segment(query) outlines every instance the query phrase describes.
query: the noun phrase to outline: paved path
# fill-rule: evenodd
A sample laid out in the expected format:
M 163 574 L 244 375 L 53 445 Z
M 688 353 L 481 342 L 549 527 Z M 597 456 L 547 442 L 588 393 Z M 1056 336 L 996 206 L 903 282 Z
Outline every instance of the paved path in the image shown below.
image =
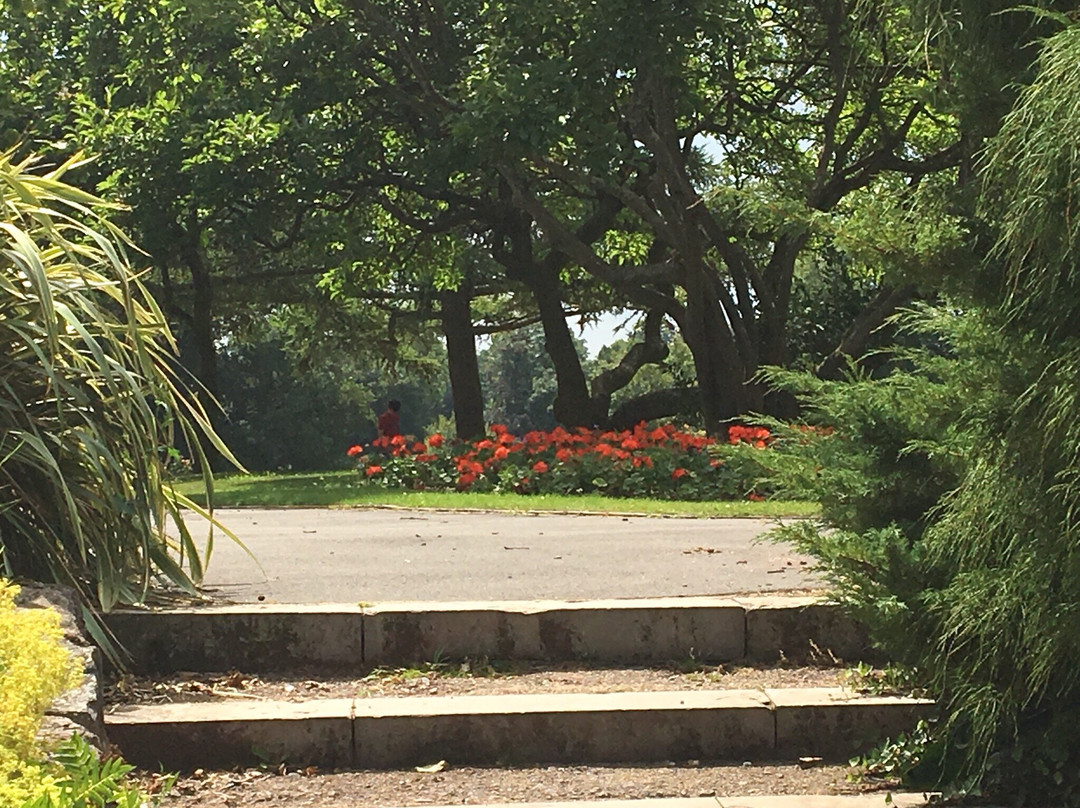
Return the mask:
M 281 509 L 229 509 L 217 511 L 220 521 L 235 532 L 260 561 L 262 569 L 238 547 L 224 538 L 217 541 L 206 581 L 213 595 L 226 601 L 284 603 L 332 602 L 589 599 L 721 594 L 808 588 L 816 584 L 807 570 L 809 560 L 786 547 L 755 541 L 771 523 L 748 519 L 698 519 L 381 510 Z

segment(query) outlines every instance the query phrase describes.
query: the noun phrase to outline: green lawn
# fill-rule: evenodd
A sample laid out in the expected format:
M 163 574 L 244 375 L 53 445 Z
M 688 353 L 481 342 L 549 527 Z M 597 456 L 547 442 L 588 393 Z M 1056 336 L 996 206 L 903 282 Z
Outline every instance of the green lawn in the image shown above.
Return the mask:
M 626 513 L 697 517 L 753 517 L 808 516 L 817 513 L 816 503 L 783 501 L 752 502 L 748 501 L 677 502 L 642 499 L 619 499 L 592 495 L 570 496 L 479 493 L 392 491 L 377 486 L 361 484 L 357 471 L 348 470 L 297 474 L 232 475 L 218 478 L 215 483 L 215 507 L 244 506 L 372 507 L 385 506 L 420 508 L 571 512 Z M 201 480 L 179 482 L 176 489 L 205 505 L 205 492 Z

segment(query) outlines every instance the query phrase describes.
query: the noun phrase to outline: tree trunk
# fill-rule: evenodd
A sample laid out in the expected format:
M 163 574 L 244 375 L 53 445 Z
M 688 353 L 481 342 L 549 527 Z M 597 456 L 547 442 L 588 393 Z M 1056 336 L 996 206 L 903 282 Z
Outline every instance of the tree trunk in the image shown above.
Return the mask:
M 681 330 L 684 339 L 693 357 L 701 401 L 701 409 L 706 430 L 715 435 L 722 433 L 722 422 L 748 410 L 750 404 L 745 386 L 747 377 L 733 337 L 718 301 L 709 292 L 700 271 L 690 270 L 686 289 L 686 311 Z
M 201 251 L 195 242 L 198 234 L 188 234 L 188 240 L 183 249 L 183 259 L 192 277 L 193 297 L 191 319 L 192 336 L 196 352 L 197 364 L 195 375 L 210 397 L 216 398 L 219 391 L 216 345 L 215 346 L 213 312 L 214 294 L 212 278 Z M 200 398 L 209 411 L 217 408 L 200 390 Z
M 633 344 L 618 365 L 599 374 L 592 380 L 591 389 L 594 412 L 604 416 L 600 422 L 607 424 L 612 395 L 629 384 L 640 369 L 646 364 L 660 363 L 667 358 L 669 351 L 662 339 L 661 332 L 663 317 L 662 312 L 652 311 L 646 315 L 643 341 Z
M 484 402 L 479 372 L 471 311 L 471 295 L 464 289 L 442 293 L 442 327 L 446 342 L 457 437 L 466 440 L 479 437 L 485 433 Z
M 553 412 L 557 421 L 565 426 L 594 426 L 607 415 L 594 412 L 593 402 L 588 390 L 588 385 L 564 312 L 557 274 L 543 271 L 537 266 L 535 271 L 527 281 L 537 303 L 545 336 L 545 348 L 554 366 L 557 384 L 557 392 L 553 405 Z
M 700 390 L 696 387 L 657 390 L 638 396 L 623 403 L 611 414 L 608 424 L 614 430 L 630 429 L 640 422 L 677 416 L 692 416 L 700 411 Z
M 911 299 L 915 293 L 915 288 L 912 284 L 897 288 L 884 286 L 843 335 L 839 344 L 828 357 L 823 360 L 816 370 L 816 375 L 823 380 L 840 380 L 849 358 L 857 358 L 865 353 L 871 336 L 899 306 Z
M 198 243 L 198 231 L 188 231 L 183 243 L 181 256 L 192 277 L 193 298 L 190 324 L 196 356 L 195 375 L 201 386 L 193 392 L 204 408 L 216 432 L 223 415 L 219 402 L 218 367 L 214 334 L 213 285 L 210 271 Z M 203 447 L 210 468 L 219 469 L 226 465 L 218 451 L 207 442 Z M 197 467 L 201 466 L 196 453 L 189 447 Z

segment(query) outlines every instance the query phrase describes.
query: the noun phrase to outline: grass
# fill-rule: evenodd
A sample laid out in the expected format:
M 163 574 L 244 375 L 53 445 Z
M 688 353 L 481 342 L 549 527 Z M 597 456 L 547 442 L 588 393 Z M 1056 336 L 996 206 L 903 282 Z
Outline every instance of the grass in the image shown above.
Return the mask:
M 425 492 L 388 490 L 378 486 L 362 484 L 355 470 L 325 472 L 223 476 L 217 479 L 214 488 L 215 507 L 253 506 L 262 507 L 384 507 L 491 510 L 517 512 L 560 512 L 627 513 L 664 516 L 705 517 L 751 517 L 810 516 L 817 513 L 816 503 L 793 501 L 726 501 L 692 502 L 606 497 L 595 495 L 566 496 L 556 495 L 529 495 L 463 492 Z M 176 489 L 205 505 L 205 491 L 201 479 L 177 482 Z

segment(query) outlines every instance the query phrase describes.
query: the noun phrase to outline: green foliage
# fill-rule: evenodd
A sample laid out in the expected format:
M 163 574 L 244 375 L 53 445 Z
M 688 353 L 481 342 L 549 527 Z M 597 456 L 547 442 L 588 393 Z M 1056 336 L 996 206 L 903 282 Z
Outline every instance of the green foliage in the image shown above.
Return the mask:
M 1080 713 L 1080 507 L 1080 312 L 1076 250 L 1080 233 L 1071 215 L 1080 163 L 1070 134 L 1080 122 L 1075 101 L 1080 82 L 1080 28 L 1071 25 L 1045 42 L 1034 82 L 1024 89 L 988 153 L 982 211 L 1001 238 L 986 265 L 1008 280 L 1001 309 L 984 311 L 968 304 L 964 315 L 944 312 L 924 319 L 924 331 L 942 336 L 942 353 L 909 354 L 886 380 L 814 388 L 814 412 L 832 419 L 835 432 L 821 441 L 853 446 L 858 463 L 816 476 L 799 462 L 795 479 L 822 486 L 828 530 L 799 529 L 800 545 L 820 556 L 841 597 L 867 618 L 885 648 L 924 673 L 942 708 L 943 720 L 918 744 L 898 742 L 884 752 L 890 766 L 912 777 L 929 777 L 945 788 L 1023 803 L 1080 805 L 1080 772 L 1074 740 Z M 812 444 L 803 460 L 828 457 L 828 450 Z M 890 496 L 910 498 L 902 508 L 890 507 Z M 844 475 L 858 468 L 867 479 L 861 483 Z M 905 390 L 882 409 L 882 395 Z
M 61 633 L 59 615 L 51 609 L 17 609 L 13 603 L 19 589 L 0 578 L 0 694 L 0 770 L 0 808 L 15 808 L 28 799 L 56 787 L 50 769 L 41 762 L 45 756 L 36 737 L 46 710 L 55 698 L 77 683 L 81 674 L 78 663 L 60 645 Z
M 5 572 L 73 585 L 88 603 L 94 599 L 103 608 L 144 601 L 153 581 L 166 580 L 192 593 L 201 575 L 204 557 L 186 526 L 181 508 L 187 501 L 168 486 L 167 477 L 175 438 L 181 435 L 198 457 L 206 440 L 228 457 L 228 451 L 210 428 L 207 413 L 176 378 L 174 343 L 163 314 L 128 261 L 126 240 L 104 215 L 115 207 L 62 181 L 65 173 L 80 164 L 74 159 L 53 170 L 32 172 L 33 160 L 17 162 L 10 153 L 0 155 L 0 337 L 4 359 L 0 375 L 0 535 Z M 168 538 L 165 531 L 170 518 L 179 528 L 179 541 Z
M 23 808 L 128 808 L 140 808 L 157 805 L 170 788 L 174 778 L 166 778 L 161 791 L 151 800 L 127 777 L 134 768 L 117 756 L 102 760 L 97 752 L 77 733 L 61 744 L 50 757 L 50 762 L 62 772 L 49 787 L 34 799 L 27 801 Z
M 898 738 L 873 763 L 954 789 L 1014 793 L 1022 781 L 1035 794 L 1069 800 L 1075 786 L 1051 736 L 1065 725 L 1056 718 L 1077 703 L 1080 638 L 1071 615 L 1080 610 L 1071 524 L 1058 498 L 1064 492 L 1052 469 L 1063 467 L 1035 426 L 1030 401 L 1044 385 L 1061 392 L 1075 376 L 1056 375 L 1049 350 L 1002 331 L 1002 320 L 986 314 L 926 311 L 914 327 L 925 337 L 938 336 L 936 350 L 905 351 L 888 377 L 829 383 L 803 378 L 816 431 L 791 430 L 764 459 L 777 472 L 782 490 L 815 491 L 823 505 L 823 523 L 785 526 L 778 534 L 818 557 L 839 598 L 870 626 L 874 637 L 894 659 L 921 671 L 920 681 L 941 699 L 946 718 L 926 735 L 932 742 L 921 752 Z M 797 387 L 796 376 L 776 373 L 774 379 Z
M 511 431 L 521 434 L 530 429 L 552 429 L 556 423 L 552 410 L 556 389 L 555 370 L 544 349 L 544 336 L 542 327 L 535 325 L 493 336 L 489 345 L 479 353 L 478 360 L 485 400 L 485 416 L 489 422 L 505 424 Z

